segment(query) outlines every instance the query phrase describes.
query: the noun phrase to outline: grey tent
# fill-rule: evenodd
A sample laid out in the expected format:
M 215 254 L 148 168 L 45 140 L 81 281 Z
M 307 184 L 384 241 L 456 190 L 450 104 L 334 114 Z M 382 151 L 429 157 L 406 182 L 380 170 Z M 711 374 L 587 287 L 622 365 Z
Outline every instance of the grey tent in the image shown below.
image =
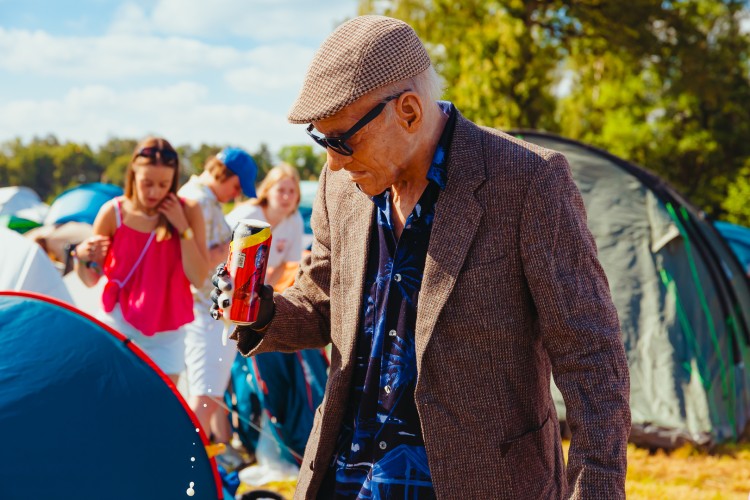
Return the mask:
M 688 442 L 700 445 L 710 445 L 737 440 L 750 434 L 750 376 L 745 367 L 750 365 L 750 288 L 742 268 L 726 243 L 703 214 L 657 176 L 599 149 L 549 134 L 532 131 L 510 131 L 513 136 L 566 154 L 586 206 L 589 226 L 596 240 L 599 253 L 619 315 L 631 376 L 632 441 L 645 446 L 672 448 Z M 553 387 L 559 418 L 565 421 L 565 408 L 560 393 Z

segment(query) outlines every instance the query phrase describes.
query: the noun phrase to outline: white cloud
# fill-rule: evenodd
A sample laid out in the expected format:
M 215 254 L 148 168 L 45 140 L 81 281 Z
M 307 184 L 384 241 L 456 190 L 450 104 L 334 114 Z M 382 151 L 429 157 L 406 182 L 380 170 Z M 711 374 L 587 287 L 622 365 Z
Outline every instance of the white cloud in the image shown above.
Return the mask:
M 298 91 L 302 84 L 307 66 L 314 56 L 314 49 L 298 45 L 284 44 L 271 46 L 264 46 L 254 51 L 249 57 L 249 64 L 226 72 L 225 79 L 230 86 L 239 92 L 256 94 L 267 96 L 281 93 L 293 95 Z
M 182 82 L 164 87 L 148 87 L 127 92 L 119 92 L 105 86 L 88 86 L 72 89 L 60 100 L 21 100 L 0 104 L 0 116 L 5 117 L 0 123 L 0 137 L 20 137 L 26 141 L 35 135 L 55 134 L 60 140 L 86 141 L 93 146 L 98 146 L 112 136 L 139 138 L 151 133 L 166 136 L 172 143 L 197 145 L 204 143 L 241 145 L 251 151 L 257 149 L 260 142 L 266 142 L 273 152 L 283 145 L 305 143 L 304 131 L 298 126 L 289 125 L 282 114 L 262 110 L 250 104 L 216 104 L 208 101 L 208 88 L 191 82 Z
M 232 65 L 246 64 L 250 60 L 251 52 L 242 52 L 229 46 L 213 46 L 195 40 L 174 37 L 166 38 L 120 34 L 112 34 L 100 37 L 53 36 L 41 31 L 7 30 L 0 28 L 0 69 L 19 74 L 52 75 L 91 81 L 104 81 L 122 77 L 142 78 L 157 75 L 183 75 L 210 68 L 220 68 Z
M 307 143 L 303 129 L 286 123 L 285 116 L 300 87 L 315 49 L 340 21 L 356 14 L 356 0 L 330 0 L 321 4 L 294 0 L 160 0 L 126 0 L 99 20 L 102 35 L 59 30 L 54 33 L 18 27 L 0 21 L 0 142 L 17 136 L 27 140 L 36 135 L 54 134 L 59 138 L 97 146 L 111 137 L 141 137 L 149 133 L 160 133 L 176 143 L 234 143 L 254 150 L 263 141 L 274 151 L 283 145 Z M 63 16 L 58 25 L 71 21 Z
M 115 12 L 113 20 L 109 28 L 109 32 L 115 34 L 148 34 L 152 32 L 154 28 L 151 20 L 144 10 L 138 5 L 128 2 L 119 6 Z
M 154 9 L 152 16 L 155 25 L 161 32 L 184 35 L 204 36 L 208 33 L 226 33 L 251 39 L 265 41 L 298 39 L 303 38 L 321 41 L 332 31 L 336 24 L 356 14 L 357 1 L 351 0 L 328 0 L 324 2 L 304 2 L 297 0 L 214 0 L 210 3 L 203 0 L 160 0 Z

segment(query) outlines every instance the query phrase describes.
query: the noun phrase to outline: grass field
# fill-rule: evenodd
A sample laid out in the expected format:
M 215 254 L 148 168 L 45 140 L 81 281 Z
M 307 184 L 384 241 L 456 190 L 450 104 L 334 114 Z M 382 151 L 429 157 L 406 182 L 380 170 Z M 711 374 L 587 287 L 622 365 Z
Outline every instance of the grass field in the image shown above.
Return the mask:
M 668 455 L 662 451 L 651 454 L 648 450 L 637 448 L 633 445 L 628 445 L 628 471 L 626 483 L 627 498 L 632 500 L 659 499 L 700 500 L 748 500 L 750 496 L 750 444 L 724 447 L 712 455 L 699 451 L 691 447 L 686 447 L 676 450 Z M 287 483 L 276 483 L 265 486 L 265 488 L 279 493 L 291 500 L 294 492 L 294 485 Z M 566 455 L 569 443 L 564 441 L 563 445 Z M 244 486 L 241 491 L 249 491 Z
M 691 447 L 684 447 L 674 451 L 668 455 L 661 451 L 651 454 L 646 450 L 629 445 L 628 450 L 628 470 L 626 484 L 626 494 L 629 499 L 721 500 L 728 499 L 747 500 L 750 496 L 750 443 L 724 448 L 711 455 L 698 451 Z

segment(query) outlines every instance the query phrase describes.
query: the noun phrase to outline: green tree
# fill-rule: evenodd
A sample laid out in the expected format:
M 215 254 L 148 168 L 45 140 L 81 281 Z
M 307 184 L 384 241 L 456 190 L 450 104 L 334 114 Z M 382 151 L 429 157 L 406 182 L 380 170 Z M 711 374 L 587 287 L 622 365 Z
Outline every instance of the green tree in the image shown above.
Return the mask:
M 266 143 L 261 143 L 257 151 L 251 154 L 256 162 L 258 168 L 257 181 L 260 182 L 274 165 L 273 157 Z
M 96 162 L 103 167 L 101 178 L 102 182 L 110 183 L 124 187 L 124 178 L 127 167 L 138 142 L 134 139 L 111 138 L 100 147 L 95 154 Z
M 316 152 L 311 145 L 293 145 L 291 146 L 285 146 L 281 148 L 278 154 L 279 159 L 297 168 L 302 180 L 314 180 L 318 178 L 326 161 L 326 152 Z
M 57 195 L 59 189 L 66 189 L 81 184 L 100 181 L 104 168 L 96 159 L 90 148 L 86 145 L 80 145 L 68 142 L 53 149 L 53 153 L 55 165 L 55 189 Z
M 42 200 L 49 202 L 61 190 L 56 184 L 55 174 L 56 166 L 53 151 L 58 145 L 48 137 L 44 139 L 35 139 L 26 147 L 19 138 L 7 144 L 10 154 L 7 165 L 9 185 L 29 186 L 39 195 Z
M 626 2 L 606 2 L 599 0 L 523 0 L 454 2 L 446 0 L 361 0 L 359 13 L 381 13 L 406 20 L 419 32 L 447 86 L 446 94 L 470 120 L 499 128 L 541 128 L 602 147 L 657 172 L 681 190 L 690 199 L 714 216 L 738 212 L 740 206 L 722 203 L 732 183 L 743 182 L 741 170 L 750 156 L 750 66 L 750 38 L 740 30 L 740 20 L 748 8 L 748 0 L 633 0 Z

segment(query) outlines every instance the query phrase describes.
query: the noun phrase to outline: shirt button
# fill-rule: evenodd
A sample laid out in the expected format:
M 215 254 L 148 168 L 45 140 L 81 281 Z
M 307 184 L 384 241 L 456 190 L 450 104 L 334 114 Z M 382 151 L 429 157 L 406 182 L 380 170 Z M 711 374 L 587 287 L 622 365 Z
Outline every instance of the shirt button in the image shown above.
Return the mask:
M 387 447 L 387 443 L 385 441 L 381 441 L 379 444 L 379 448 L 382 450 L 385 450 Z
M 401 280 L 401 275 L 399 274 L 395 274 L 394 279 L 396 282 L 400 282 Z
M 389 331 L 389 336 L 392 337 L 396 337 L 397 335 L 397 331 L 393 329 Z
M 390 394 L 391 390 L 391 387 L 388 385 L 387 384 L 384 388 L 384 389 L 386 393 L 386 394 Z

